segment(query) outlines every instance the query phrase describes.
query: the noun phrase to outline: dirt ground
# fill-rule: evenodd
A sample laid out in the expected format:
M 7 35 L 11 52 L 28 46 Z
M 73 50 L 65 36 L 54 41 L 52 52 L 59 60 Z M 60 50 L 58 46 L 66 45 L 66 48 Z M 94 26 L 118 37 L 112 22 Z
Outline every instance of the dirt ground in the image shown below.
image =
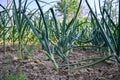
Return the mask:
M 11 48 L 9 45 L 6 49 L 6 56 L 3 52 L 3 50 L 1 46 L 0 49 L 0 75 L 7 74 L 5 75 L 10 74 L 14 72 L 18 69 L 20 63 L 23 62 L 20 68 L 21 68 L 22 72 L 26 74 L 26 80 L 120 80 L 120 73 L 117 68 L 116 64 L 111 61 L 105 61 L 94 66 L 86 68 L 78 69 L 79 70 L 74 70 L 67 72 L 67 67 L 61 67 L 58 73 L 54 70 L 54 66 L 52 64 L 47 58 L 44 53 L 46 53 L 38 47 L 34 47 L 33 51 L 29 54 L 31 54 L 31 57 L 23 61 L 17 57 L 17 48 Z M 74 49 L 73 51 L 68 57 L 70 61 L 70 63 L 76 63 L 76 61 L 88 58 L 95 57 L 100 57 L 99 52 L 94 50 L 88 50 L 78 49 Z M 94 61 L 90 61 L 86 63 L 84 62 L 78 65 L 71 66 L 71 68 L 74 68 L 79 67 L 83 65 L 87 64 Z M 58 60 L 58 62 L 61 66 L 64 62 L 61 62 L 63 61 Z

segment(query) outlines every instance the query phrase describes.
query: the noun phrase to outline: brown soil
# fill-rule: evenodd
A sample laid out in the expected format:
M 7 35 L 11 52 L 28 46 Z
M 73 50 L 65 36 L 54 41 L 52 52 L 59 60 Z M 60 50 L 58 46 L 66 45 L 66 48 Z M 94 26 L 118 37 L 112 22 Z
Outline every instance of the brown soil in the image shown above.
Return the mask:
M 3 52 L 2 47 L 0 47 L 0 75 L 7 74 L 5 75 L 10 74 L 14 72 L 18 69 L 20 69 L 19 66 L 22 61 L 24 63 L 21 66 L 21 70 L 25 73 L 27 77 L 26 80 L 120 80 L 120 73 L 117 68 L 115 63 L 111 61 L 105 61 L 94 66 L 86 68 L 78 69 L 79 70 L 75 70 L 69 69 L 72 70 L 68 72 L 65 70 L 68 70 L 67 67 L 61 67 L 58 73 L 54 70 L 54 66 L 52 64 L 47 58 L 44 53 L 46 53 L 38 47 L 34 47 L 33 51 L 31 53 L 31 57 L 27 58 L 29 59 L 21 60 L 20 58 L 16 57 L 17 55 L 17 48 L 12 48 L 8 46 L 6 50 L 7 50 L 5 55 Z M 88 50 L 74 49 L 73 51 L 68 57 L 70 61 L 70 63 L 76 63 L 76 61 L 88 58 L 95 57 L 100 57 L 99 52 L 94 50 Z M 84 62 L 78 65 L 70 66 L 70 68 L 74 68 L 79 67 L 86 64 L 93 62 L 95 61 L 90 61 L 86 63 Z M 59 64 L 61 65 L 65 62 L 58 60 Z

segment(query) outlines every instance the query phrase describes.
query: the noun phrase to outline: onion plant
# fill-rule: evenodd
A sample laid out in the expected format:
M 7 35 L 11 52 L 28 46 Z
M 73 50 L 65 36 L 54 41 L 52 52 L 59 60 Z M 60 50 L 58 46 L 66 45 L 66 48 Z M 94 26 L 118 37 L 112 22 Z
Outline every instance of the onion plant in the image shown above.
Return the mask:
M 4 54 L 6 51 L 6 47 L 5 49 L 6 41 L 6 36 L 10 29 L 9 24 L 11 18 L 9 14 L 9 9 L 6 8 L 8 7 L 4 7 L 4 6 L 0 4 L 0 7 L 2 7 L 2 11 L 0 13 L 0 36 L 1 36 L 3 40 L 3 44 Z
M 30 10 L 29 12 L 28 6 L 31 4 L 27 2 L 29 1 L 27 0 L 23 1 L 21 0 L 15 1 L 17 0 L 13 0 L 12 5 L 12 22 L 14 26 L 13 27 L 13 32 L 12 30 L 13 34 L 13 44 L 14 42 L 15 33 L 18 37 L 17 39 L 19 43 L 19 54 L 17 55 L 20 55 L 23 59 L 29 55 L 29 53 L 29 52 L 32 47 L 29 49 L 28 49 L 26 45 L 27 45 L 28 42 L 33 41 L 33 43 L 36 43 L 32 40 L 29 39 L 32 38 L 34 36 L 29 26 L 28 25 L 26 20 L 22 13 L 26 14 L 25 13 L 27 14 L 25 15 L 28 15 L 31 20 L 34 14 L 35 14 L 37 10 L 33 11 Z M 26 54 L 24 53 L 28 53 L 28 54 Z
M 70 22 L 66 23 L 66 2 L 64 1 L 65 2 L 64 7 L 65 5 L 64 10 L 64 15 L 63 22 L 61 23 L 58 22 L 54 13 L 54 12 L 53 8 L 50 9 L 52 16 L 51 20 L 48 20 L 51 22 L 48 22 L 52 25 L 51 27 L 48 23 L 47 25 L 48 21 L 47 23 L 48 17 L 47 20 L 40 5 L 38 1 L 39 0 L 35 0 L 36 3 L 40 12 L 40 18 L 42 17 L 43 22 L 44 26 L 40 29 L 34 25 L 33 24 L 32 22 L 27 15 L 23 13 L 23 14 L 27 20 L 28 22 L 28 23 L 36 36 L 39 40 L 43 48 L 47 53 L 46 54 L 48 57 L 53 63 L 57 71 L 59 67 L 55 59 L 55 55 L 56 55 L 62 59 L 63 60 L 68 62 L 68 60 L 66 56 L 67 51 L 68 51 L 73 48 L 74 44 L 79 38 L 81 35 L 83 31 L 84 30 L 79 30 L 77 31 L 78 20 L 77 19 L 77 15 L 79 11 L 81 4 L 82 0 L 80 1 L 78 9 L 75 15 Z M 50 39 L 49 32 L 52 32 L 47 28 L 52 28 L 53 34 L 55 36 L 53 36 L 55 40 L 55 42 Z
M 87 0 L 85 0 L 88 7 L 90 11 L 92 20 L 93 20 L 92 23 L 92 24 L 96 24 L 94 25 L 98 27 L 95 29 L 99 30 L 100 35 L 103 42 L 104 42 L 104 46 L 108 47 L 112 52 L 110 52 L 112 53 L 106 56 L 116 57 L 115 58 L 119 66 L 120 64 L 120 37 L 119 33 L 120 35 L 120 31 L 119 27 L 120 29 L 120 24 L 119 19 L 120 15 L 119 11 L 120 13 L 120 1 L 117 2 L 117 6 L 118 4 L 117 9 L 118 13 L 119 14 L 115 15 L 119 17 L 117 19 L 119 20 L 116 21 L 113 19 L 112 14 L 113 7 L 112 6 L 116 3 L 113 3 L 113 0 L 111 0 L 109 4 L 108 4 L 107 4 L 107 0 L 104 0 L 103 5 L 102 7 L 100 0 L 99 1 L 99 5 L 100 15 L 99 13 L 100 18 L 98 18 L 98 14 L 97 16 L 96 12 L 94 12 Z M 98 36 L 95 38 L 99 40 Z M 108 5 L 110 6 L 108 7 L 107 5 Z

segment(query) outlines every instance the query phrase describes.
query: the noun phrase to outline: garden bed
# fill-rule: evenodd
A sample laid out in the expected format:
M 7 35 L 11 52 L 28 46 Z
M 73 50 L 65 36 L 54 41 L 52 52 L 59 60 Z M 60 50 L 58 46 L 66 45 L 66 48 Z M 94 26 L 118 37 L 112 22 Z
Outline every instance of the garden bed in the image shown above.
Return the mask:
M 17 55 L 17 48 L 12 48 L 9 46 L 5 49 L 7 49 L 6 54 L 3 53 L 2 47 L 0 47 L 0 75 L 9 75 L 15 73 L 17 71 L 21 71 L 25 74 L 26 80 L 119 80 L 120 76 L 120 73 L 117 68 L 116 64 L 111 61 L 105 61 L 94 66 L 86 68 L 84 68 L 76 70 L 72 70 L 68 72 L 65 70 L 68 70 L 67 67 L 61 67 L 58 73 L 54 69 L 54 67 L 51 62 L 45 55 L 43 50 L 37 47 L 34 47 L 33 51 L 31 52 L 31 56 L 24 60 L 18 58 Z M 100 52 L 96 51 L 97 50 L 88 49 L 82 50 L 84 49 L 74 49 L 71 54 L 67 57 L 70 59 L 70 63 L 75 63 L 77 61 L 88 58 L 95 57 L 101 57 Z M 81 66 L 89 63 L 94 61 L 90 61 L 86 63 L 84 62 L 78 65 L 72 66 L 69 67 L 73 68 L 79 67 Z M 58 59 L 60 65 L 61 65 L 65 62 L 63 62 Z M 22 63 L 22 64 L 19 63 L 23 62 Z

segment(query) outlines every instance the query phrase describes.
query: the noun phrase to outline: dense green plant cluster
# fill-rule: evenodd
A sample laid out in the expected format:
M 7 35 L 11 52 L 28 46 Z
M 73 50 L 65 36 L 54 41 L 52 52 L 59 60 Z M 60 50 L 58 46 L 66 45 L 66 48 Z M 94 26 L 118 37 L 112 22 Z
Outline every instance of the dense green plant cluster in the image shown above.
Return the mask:
M 103 57 L 105 58 L 95 58 L 93 59 L 98 60 L 94 63 L 90 64 L 80 67 L 81 68 L 91 66 L 108 59 L 115 57 L 115 62 L 116 60 L 119 65 L 120 61 L 120 22 L 119 24 L 120 17 L 120 2 L 116 2 L 116 3 L 110 2 L 109 6 L 106 0 L 104 0 L 103 5 L 104 6 L 101 5 L 100 0 L 99 1 L 99 6 L 100 12 L 99 17 L 96 8 L 95 8 L 94 12 L 87 0 L 85 0 L 86 3 L 90 11 L 87 17 L 83 18 L 84 17 L 78 17 L 78 14 L 81 6 L 82 0 L 80 0 L 79 4 L 75 11 L 75 15 L 73 16 L 71 20 L 67 20 L 67 2 L 64 0 L 64 3 L 61 4 L 64 5 L 63 16 L 64 16 L 62 22 L 61 22 L 57 19 L 55 15 L 54 8 L 50 8 L 47 12 L 43 12 L 42 8 L 40 4 L 41 1 L 37 0 L 34 1 L 38 8 L 35 10 L 29 10 L 28 7 L 31 2 L 29 4 L 28 0 L 17 0 L 19 1 L 13 0 L 10 7 L 5 7 L 0 4 L 0 6 L 2 9 L 2 11 L 0 11 L 0 41 L 2 41 L 4 48 L 4 53 L 6 50 L 6 42 L 12 42 L 14 46 L 17 41 L 19 45 L 19 56 L 25 59 L 25 57 L 29 55 L 31 47 L 29 50 L 26 45 L 31 42 L 32 45 L 38 41 L 46 52 L 46 54 L 51 61 L 52 61 L 57 71 L 59 69 L 59 65 L 56 61 L 55 57 L 57 57 L 61 59 L 66 62 L 68 66 L 69 64 L 69 60 L 66 55 L 69 55 L 69 51 L 74 48 L 81 47 L 88 43 L 89 44 L 93 46 L 100 47 L 104 47 L 109 50 L 111 50 L 108 54 Z M 111 14 L 114 13 L 112 6 L 115 4 L 117 4 L 118 8 L 115 13 L 119 12 L 116 16 Z M 117 16 L 116 21 L 111 18 L 115 18 Z M 82 61 L 87 61 L 88 60 L 84 60 Z M 77 61 L 80 62 L 82 62 L 81 61 Z M 92 59 L 87 59 L 90 60 Z

